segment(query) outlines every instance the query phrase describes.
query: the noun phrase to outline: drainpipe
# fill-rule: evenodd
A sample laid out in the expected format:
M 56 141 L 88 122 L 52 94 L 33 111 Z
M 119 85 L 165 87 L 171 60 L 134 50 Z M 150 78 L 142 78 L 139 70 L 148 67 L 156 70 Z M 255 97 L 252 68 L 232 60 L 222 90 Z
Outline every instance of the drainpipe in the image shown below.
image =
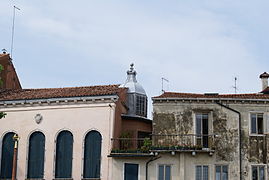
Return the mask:
M 148 165 L 149 163 L 158 159 L 162 157 L 160 156 L 156 157 L 151 157 L 146 163 L 146 180 L 148 180 Z
M 225 108 L 238 114 L 239 116 L 239 125 L 238 123 L 239 127 L 239 172 L 240 174 L 239 173 L 240 180 L 243 180 L 242 173 L 242 140 L 241 136 L 242 138 L 241 122 L 241 113 L 238 111 L 227 106 L 223 104 L 218 101 L 215 101 L 216 104 L 220 105 L 220 106 Z

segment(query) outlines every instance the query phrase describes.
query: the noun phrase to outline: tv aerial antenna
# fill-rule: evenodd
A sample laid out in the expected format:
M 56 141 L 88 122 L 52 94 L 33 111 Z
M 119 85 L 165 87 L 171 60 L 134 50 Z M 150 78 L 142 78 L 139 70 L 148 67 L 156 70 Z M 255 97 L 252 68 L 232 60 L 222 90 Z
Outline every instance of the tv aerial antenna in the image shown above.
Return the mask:
M 238 89 L 237 84 L 237 77 L 234 77 L 234 86 L 231 87 L 234 89 L 236 95 Z
M 12 27 L 12 31 L 11 46 L 11 52 L 10 56 L 12 57 L 13 51 L 14 37 L 15 23 L 15 12 L 16 10 L 20 10 L 20 8 L 18 8 L 18 7 L 14 5 L 13 8 L 13 18 Z
M 169 82 L 169 80 L 165 78 L 162 77 L 161 79 L 162 81 L 162 93 L 166 92 L 165 91 L 164 88 L 164 82 L 170 83 Z

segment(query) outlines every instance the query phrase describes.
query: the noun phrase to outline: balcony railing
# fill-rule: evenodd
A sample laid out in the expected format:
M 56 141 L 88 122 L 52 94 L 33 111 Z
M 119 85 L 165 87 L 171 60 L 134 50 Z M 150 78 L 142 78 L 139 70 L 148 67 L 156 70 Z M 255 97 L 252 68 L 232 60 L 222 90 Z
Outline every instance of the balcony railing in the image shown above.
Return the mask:
M 215 144 L 215 135 L 207 135 L 187 134 L 179 134 L 173 135 L 175 134 L 167 135 L 159 135 L 153 134 L 152 137 L 152 145 L 150 149 L 154 151 L 155 150 L 161 150 L 165 151 L 169 150 L 174 151 L 209 151 L 214 150 Z
M 152 145 L 150 138 L 113 138 L 112 140 L 113 148 L 111 151 L 111 153 L 149 153 L 150 147 L 151 149 L 151 143 Z
M 214 151 L 215 143 L 215 135 L 204 135 L 188 134 L 180 135 L 182 134 L 172 135 L 158 135 L 154 134 L 149 138 L 116 138 L 112 139 L 112 147 L 111 154 L 126 153 L 149 153 L 153 151 Z

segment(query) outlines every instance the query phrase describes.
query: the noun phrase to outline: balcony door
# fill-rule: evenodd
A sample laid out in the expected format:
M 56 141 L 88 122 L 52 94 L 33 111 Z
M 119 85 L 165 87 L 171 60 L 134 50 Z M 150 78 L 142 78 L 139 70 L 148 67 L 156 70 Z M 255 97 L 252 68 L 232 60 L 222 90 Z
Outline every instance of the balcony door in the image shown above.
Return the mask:
M 208 128 L 208 114 L 196 114 L 196 144 L 202 146 L 204 148 L 208 148 L 208 131 L 209 133 Z

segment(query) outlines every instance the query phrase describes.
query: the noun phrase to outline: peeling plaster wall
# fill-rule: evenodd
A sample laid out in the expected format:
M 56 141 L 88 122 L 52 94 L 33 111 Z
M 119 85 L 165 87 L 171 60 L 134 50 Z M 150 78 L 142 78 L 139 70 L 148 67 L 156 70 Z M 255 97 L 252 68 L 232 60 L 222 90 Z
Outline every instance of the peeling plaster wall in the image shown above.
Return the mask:
M 215 139 L 214 148 L 215 146 L 215 153 L 211 156 L 206 153 L 200 153 L 194 157 L 187 153 L 186 152 L 184 165 L 185 171 L 187 170 L 192 173 L 185 173 L 185 179 L 190 179 L 195 178 L 191 175 L 195 172 L 195 164 L 205 164 L 210 165 L 212 173 L 215 174 L 214 166 L 217 164 L 222 164 L 229 165 L 229 179 L 239 179 L 239 130 L 238 132 L 239 124 L 239 117 L 237 113 L 220 106 L 212 102 L 199 102 L 195 101 L 191 102 L 174 102 L 168 101 L 164 102 L 154 102 L 153 107 L 153 134 L 195 134 L 195 113 L 208 113 L 209 117 L 209 134 L 219 135 Z M 269 141 L 269 135 L 254 136 L 250 134 L 250 113 L 264 113 L 264 134 L 268 133 L 269 121 L 269 109 L 268 105 L 261 103 L 248 103 L 240 102 L 227 104 L 227 102 L 224 104 L 238 111 L 241 113 L 242 137 L 242 153 L 243 179 L 247 180 L 251 179 L 251 165 L 267 165 L 269 161 L 268 159 Z M 267 171 L 267 179 L 269 175 Z

